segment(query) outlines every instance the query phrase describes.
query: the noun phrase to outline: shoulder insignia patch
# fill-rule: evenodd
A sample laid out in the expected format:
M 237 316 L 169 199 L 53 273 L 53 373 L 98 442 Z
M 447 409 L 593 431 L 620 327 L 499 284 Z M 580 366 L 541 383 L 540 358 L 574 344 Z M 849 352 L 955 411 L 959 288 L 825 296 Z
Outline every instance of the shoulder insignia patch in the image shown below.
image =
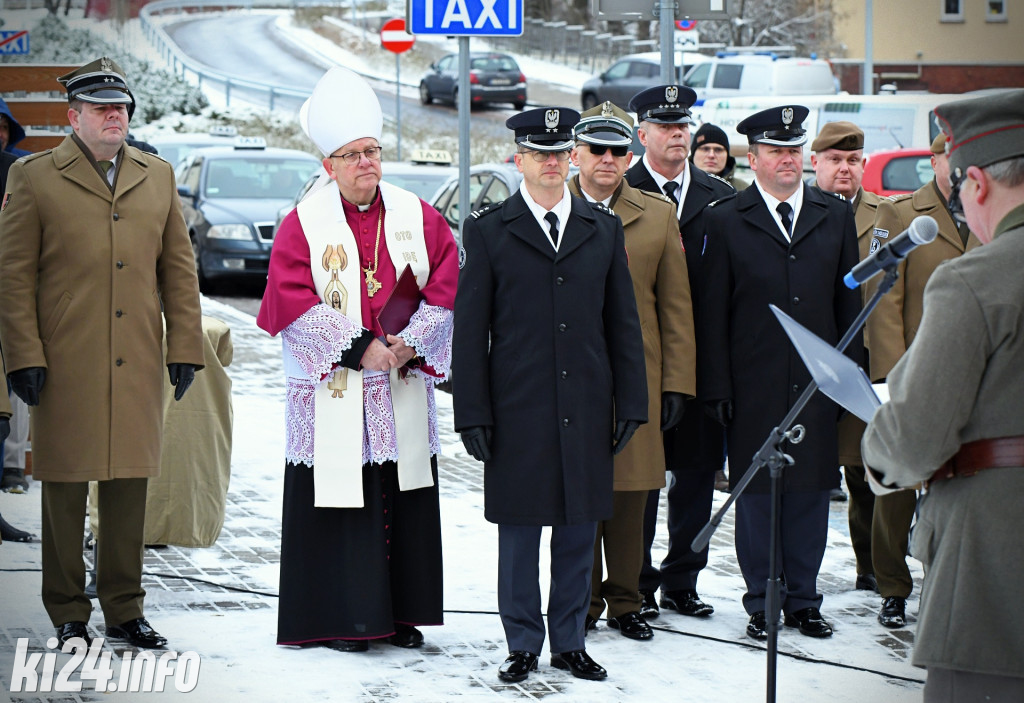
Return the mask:
M 34 160 L 49 154 L 52 152 L 52 149 L 48 149 L 43 151 L 34 153 L 20 157 L 18 160 L 19 162 L 26 163 Z
M 832 191 L 828 191 L 823 189 L 818 189 L 823 193 L 830 195 L 841 201 L 846 202 L 847 198 L 841 194 Z
M 889 238 L 889 231 L 885 229 L 875 227 L 873 233 L 873 237 L 878 238 Z
M 482 216 L 493 210 L 495 204 L 489 204 L 483 208 L 471 212 L 471 218 L 478 219 Z
M 903 193 L 887 196 L 888 200 L 895 203 L 912 197 L 913 193 Z
M 0 212 L 6 209 L 7 206 L 10 201 L 11 196 L 11 192 L 5 192 L 3 196 L 2 204 L 0 204 Z
M 731 189 L 735 190 L 734 186 L 727 180 L 718 175 L 705 172 L 705 176 L 706 175 L 713 179 L 725 184 Z
M 466 263 L 467 255 L 465 248 L 460 243 L 458 253 L 458 268 L 463 269 Z
M 591 203 L 592 207 L 597 210 L 603 212 L 608 215 L 612 216 L 616 215 L 612 209 L 601 203 L 595 203 Z
M 707 207 L 711 208 L 715 207 L 721 203 L 728 201 L 736 197 L 739 193 L 734 191 L 734 192 L 727 195 L 723 197 L 708 204 Z

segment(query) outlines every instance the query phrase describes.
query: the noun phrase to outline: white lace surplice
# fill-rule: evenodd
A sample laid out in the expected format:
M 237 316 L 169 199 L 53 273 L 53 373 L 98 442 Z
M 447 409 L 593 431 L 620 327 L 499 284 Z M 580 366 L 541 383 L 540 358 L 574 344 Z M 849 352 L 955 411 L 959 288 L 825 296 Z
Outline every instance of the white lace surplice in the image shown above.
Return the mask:
M 315 416 L 314 391 L 316 384 L 337 368 L 337 361 L 364 329 L 325 304 L 318 304 L 307 311 L 282 331 L 286 374 L 286 461 L 313 465 Z M 446 308 L 428 305 L 422 300 L 409 325 L 398 335 L 442 377 L 436 379 L 417 370 L 411 371 L 406 378 L 407 383 L 422 383 L 427 394 L 430 453 L 440 454 L 433 383 L 446 377 L 450 369 L 451 351 L 452 311 Z M 363 377 L 364 431 L 362 454 L 362 463 L 380 463 L 399 460 L 388 373 L 365 370 Z

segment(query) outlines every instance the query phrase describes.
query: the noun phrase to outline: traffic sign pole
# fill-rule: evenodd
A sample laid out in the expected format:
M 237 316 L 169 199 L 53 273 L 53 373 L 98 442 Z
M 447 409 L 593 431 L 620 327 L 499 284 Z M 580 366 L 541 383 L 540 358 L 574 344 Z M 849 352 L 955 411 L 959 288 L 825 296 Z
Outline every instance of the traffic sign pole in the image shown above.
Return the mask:
M 397 141 L 397 150 L 396 159 L 402 161 L 401 148 L 401 136 L 400 91 L 401 87 L 400 80 L 400 54 L 412 48 L 415 38 L 406 32 L 406 23 L 404 19 L 397 18 L 389 20 L 382 25 L 380 32 L 382 47 L 396 54 L 395 106 Z

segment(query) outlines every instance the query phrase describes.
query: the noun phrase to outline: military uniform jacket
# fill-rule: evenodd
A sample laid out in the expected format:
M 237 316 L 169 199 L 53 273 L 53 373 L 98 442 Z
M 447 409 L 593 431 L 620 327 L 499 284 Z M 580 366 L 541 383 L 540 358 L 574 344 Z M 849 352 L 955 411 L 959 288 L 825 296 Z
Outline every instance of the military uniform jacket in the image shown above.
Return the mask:
M 804 184 L 803 205 L 795 226 L 791 244 L 787 242 L 756 186 L 751 187 L 707 210 L 708 243 L 702 266 L 704 286 L 700 297 L 698 363 L 698 391 L 703 400 L 733 399 L 734 418 L 727 432 L 732 481 L 742 476 L 753 456 L 811 380 L 807 369 L 767 305 L 771 302 L 830 344 L 835 345 L 860 311 L 860 293 L 846 288 L 842 277 L 858 262 L 854 218 L 849 203 Z M 784 447 L 797 460 L 797 467 L 785 472 L 786 491 L 815 491 L 838 487 L 836 423 L 840 408 L 818 392 L 796 420 L 808 430 L 803 443 Z M 863 344 L 858 334 L 845 353 L 860 363 Z M 757 492 L 768 490 L 768 473 L 762 470 L 750 487 Z
M 721 179 L 709 175 L 687 162 L 691 182 L 684 200 L 679 225 L 686 259 L 691 291 L 695 302 L 699 296 L 699 278 L 701 257 L 705 244 L 704 240 L 706 229 L 704 221 L 705 208 L 711 203 L 735 192 L 733 188 Z M 649 192 L 663 193 L 641 159 L 626 172 L 626 180 L 632 187 Z
M 912 486 L 927 478 L 963 444 L 980 439 L 1024 435 L 1021 401 L 1024 394 L 1024 223 L 1024 205 L 1005 217 L 993 242 L 937 267 L 924 292 L 924 314 L 914 343 L 888 375 L 891 401 L 879 407 L 866 431 L 862 447 L 866 464 L 886 485 Z M 920 504 L 910 552 L 924 564 L 926 572 L 913 655 L 914 665 L 1018 677 L 1024 672 L 1024 613 L 1012 604 L 1019 603 L 1024 570 L 1020 557 L 1020 537 L 1024 532 L 1024 514 L 1019 503 L 1024 491 L 1024 467 L 984 470 L 971 477 L 960 477 L 932 484 Z
M 0 335 L 9 372 L 30 367 L 47 368 L 39 405 L 32 410 L 33 468 L 37 480 L 82 481 L 156 476 L 160 465 L 165 363 L 189 363 L 202 367 L 204 359 L 197 276 L 171 166 L 166 161 L 128 146 L 122 148 L 114 192 L 70 136 L 56 148 L 24 158 L 11 167 L 8 185 L 10 196 L 0 218 Z M 167 355 L 163 357 L 161 303 L 166 317 Z
M 463 232 L 464 256 L 455 303 L 453 343 L 453 388 L 456 431 L 480 425 L 492 427 L 491 458 L 485 465 L 485 518 L 494 523 L 520 525 L 564 525 L 609 519 L 612 515 L 613 479 L 612 435 L 615 419 L 646 421 L 648 412 L 643 345 L 620 221 L 606 209 L 573 197 L 570 216 L 557 254 L 518 192 L 476 217 L 467 218 Z
M 621 491 L 651 490 L 665 486 L 665 460 L 660 421 L 662 392 L 673 392 L 696 396 L 695 377 L 696 351 L 689 285 L 673 203 L 665 197 L 635 189 L 623 180 L 609 204 L 623 223 L 628 261 L 643 339 L 648 395 L 648 423 L 640 427 L 621 453 L 614 459 L 614 489 Z M 568 184 L 573 195 L 581 195 L 578 176 Z
M 915 338 L 923 316 L 923 295 L 927 281 L 940 263 L 981 245 L 974 234 L 968 236 L 966 248 L 944 200 L 934 181 L 912 193 L 883 200 L 877 211 L 873 237 L 881 245 L 905 231 L 916 216 L 927 215 L 933 217 L 939 225 L 939 233 L 934 241 L 911 251 L 899 266 L 899 277 L 892 289 L 883 297 L 867 321 L 867 337 L 870 353 L 870 374 L 873 380 L 884 379 Z M 877 286 L 876 280 L 871 289 Z

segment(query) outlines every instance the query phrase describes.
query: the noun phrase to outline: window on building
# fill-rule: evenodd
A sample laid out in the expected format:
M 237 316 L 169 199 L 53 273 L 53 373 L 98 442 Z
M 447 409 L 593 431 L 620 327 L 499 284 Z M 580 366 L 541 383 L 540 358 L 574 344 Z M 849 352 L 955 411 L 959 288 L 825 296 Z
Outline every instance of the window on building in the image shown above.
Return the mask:
M 941 0 L 942 4 L 942 10 L 941 21 L 946 22 L 964 22 L 963 7 L 963 0 Z
M 1007 22 L 1006 5 L 1005 0 L 987 0 L 986 5 L 986 22 Z

